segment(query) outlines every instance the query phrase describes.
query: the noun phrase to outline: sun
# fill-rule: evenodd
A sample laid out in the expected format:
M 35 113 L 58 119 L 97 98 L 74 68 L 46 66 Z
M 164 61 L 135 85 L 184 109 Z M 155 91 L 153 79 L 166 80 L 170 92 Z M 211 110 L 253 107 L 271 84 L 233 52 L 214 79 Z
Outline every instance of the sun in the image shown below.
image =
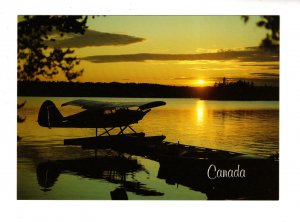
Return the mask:
M 200 79 L 196 81 L 196 84 L 201 86 L 205 85 L 206 81 L 202 79 Z

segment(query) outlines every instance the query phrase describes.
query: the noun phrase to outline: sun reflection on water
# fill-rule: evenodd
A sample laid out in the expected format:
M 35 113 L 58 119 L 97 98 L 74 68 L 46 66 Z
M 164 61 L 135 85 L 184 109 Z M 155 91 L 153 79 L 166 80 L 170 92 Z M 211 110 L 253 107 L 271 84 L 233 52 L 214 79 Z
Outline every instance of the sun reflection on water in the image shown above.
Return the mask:
M 202 123 L 204 119 L 205 113 L 205 105 L 204 101 L 200 100 L 199 101 L 198 99 L 196 108 L 197 112 L 197 121 L 198 123 Z

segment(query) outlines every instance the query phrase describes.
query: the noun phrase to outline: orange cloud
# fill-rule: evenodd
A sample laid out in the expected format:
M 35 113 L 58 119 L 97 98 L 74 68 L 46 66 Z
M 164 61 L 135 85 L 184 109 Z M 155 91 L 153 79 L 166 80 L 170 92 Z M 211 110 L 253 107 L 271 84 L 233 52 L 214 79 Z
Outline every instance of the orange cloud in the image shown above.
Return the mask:
M 55 41 L 47 41 L 46 44 L 51 47 L 68 48 L 79 48 L 91 46 L 98 46 L 119 45 L 125 45 L 140 42 L 146 40 L 143 38 L 132 36 L 121 34 L 108 33 L 100 32 L 92 30 L 86 30 L 84 35 L 79 34 L 75 34 L 69 35 L 63 38 L 58 39 Z
M 234 60 L 242 62 L 264 62 L 279 61 L 279 57 L 278 53 L 269 52 L 267 51 L 261 50 L 257 47 L 254 51 L 253 48 L 248 48 L 244 50 L 235 50 L 237 51 L 232 50 L 222 51 L 211 53 L 189 54 L 160 54 L 144 53 L 134 54 L 112 55 L 104 55 L 90 56 L 82 58 L 83 59 L 91 62 L 98 63 L 121 62 L 144 62 L 150 60 L 158 60 L 162 61 L 171 60 L 185 60 L 189 61 L 194 60 Z

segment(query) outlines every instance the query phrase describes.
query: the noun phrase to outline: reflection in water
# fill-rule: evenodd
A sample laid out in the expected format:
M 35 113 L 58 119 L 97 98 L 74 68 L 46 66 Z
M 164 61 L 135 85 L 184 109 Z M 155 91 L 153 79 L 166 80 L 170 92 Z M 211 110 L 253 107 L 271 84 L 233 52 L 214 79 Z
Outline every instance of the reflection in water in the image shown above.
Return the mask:
M 219 142 L 228 143 L 232 143 L 232 141 L 236 141 L 235 148 L 243 150 L 244 153 L 250 153 L 268 156 L 278 152 L 279 144 L 279 110 L 228 110 L 213 110 L 211 113 L 213 117 L 217 123 L 215 127 L 219 132 L 222 137 L 217 138 Z M 247 146 L 248 151 L 239 147 L 243 146 Z M 237 142 L 237 139 L 240 139 L 240 143 Z
M 205 104 L 204 101 L 200 100 L 198 100 L 197 103 L 197 113 L 196 111 L 197 115 L 197 121 L 198 123 L 202 123 L 204 119 Z
M 26 106 L 18 111 L 18 115 L 26 116 L 26 121 L 18 126 L 18 134 L 23 138 L 18 143 L 18 199 L 110 199 L 126 199 L 124 190 L 130 199 L 243 199 L 276 199 L 278 181 L 276 181 L 278 174 L 278 165 L 269 171 L 272 178 L 262 170 L 268 168 L 268 164 L 257 162 L 258 169 L 249 172 L 258 175 L 257 180 L 247 180 L 241 183 L 234 180 L 217 180 L 211 181 L 206 178 L 207 163 L 193 162 L 189 165 L 182 160 L 173 163 L 163 160 L 154 163 L 138 156 L 138 160 L 115 157 L 98 157 L 98 159 L 91 158 L 94 153 L 83 150 L 79 147 L 69 147 L 63 145 L 63 140 L 67 138 L 85 137 L 94 136 L 94 129 L 51 129 L 39 127 L 37 123 L 38 109 L 45 98 L 36 98 L 26 97 L 19 100 L 27 100 Z M 139 132 L 144 132 L 148 135 L 166 135 L 168 141 L 185 144 L 267 156 L 278 152 L 279 142 L 279 113 L 278 102 L 245 102 L 223 101 L 205 101 L 193 99 L 163 99 L 168 103 L 165 107 L 155 109 L 139 123 L 135 126 Z M 76 98 L 46 98 L 56 101 L 60 104 Z M 99 98 L 99 100 L 110 101 L 124 101 L 124 98 Z M 64 115 L 78 112 L 68 108 L 64 111 Z M 177 184 L 184 185 L 178 187 L 168 184 Z M 267 178 L 265 183 L 263 177 Z
M 171 184 L 179 184 L 190 187 L 192 189 L 206 194 L 208 200 L 224 200 L 228 199 L 233 200 L 241 199 L 252 200 L 278 200 L 279 196 L 279 185 L 278 162 L 271 159 L 251 159 L 229 160 L 202 160 L 176 159 L 178 160 L 170 159 L 160 160 L 160 166 L 158 174 L 158 178 L 165 179 L 166 183 Z M 225 170 L 235 169 L 239 166 L 245 170 L 246 178 L 230 178 L 226 177 L 213 179 L 209 179 L 207 175 L 208 168 L 212 163 L 219 169 L 227 169 Z
M 128 200 L 128 197 L 125 189 L 123 188 L 116 188 L 116 189 L 110 192 L 111 196 L 111 199 L 114 200 Z
M 139 164 L 136 159 L 127 158 L 123 157 L 115 157 L 103 156 L 105 157 L 90 158 L 80 159 L 64 160 L 50 161 L 41 163 L 37 166 L 37 170 L 36 170 L 38 182 L 41 187 L 43 191 L 50 191 L 54 185 L 60 173 L 65 173 L 74 174 L 80 176 L 84 178 L 97 179 L 103 179 L 111 183 L 120 184 L 120 188 L 128 192 L 132 192 L 138 195 L 149 196 L 160 196 L 164 195 L 164 194 L 155 190 L 147 188 L 144 184 L 135 179 L 134 178 L 134 173 L 141 171 L 145 171 L 142 165 Z M 112 193 L 114 198 L 116 198 L 123 195 L 120 189 Z M 131 176 L 133 180 L 128 182 L 127 176 Z
M 163 156 L 158 159 L 159 167 L 157 178 L 164 180 L 166 184 L 172 185 L 179 184 L 194 190 L 205 194 L 209 200 L 243 199 L 252 200 L 278 200 L 279 192 L 278 186 L 279 182 L 278 173 L 278 161 L 271 159 L 256 159 L 246 158 L 224 159 L 214 158 L 202 159 L 183 157 L 173 157 Z M 141 183 L 135 176 L 137 172 L 142 171 L 148 173 L 140 163 L 135 159 L 116 156 L 101 156 L 103 157 L 50 161 L 39 163 L 36 170 L 38 182 L 44 192 L 51 191 L 60 174 L 71 174 L 86 178 L 98 180 L 104 180 L 120 186 L 109 192 L 112 200 L 128 200 L 127 191 L 142 196 L 164 196 L 163 192 L 148 188 L 145 184 Z M 222 178 L 210 179 L 207 175 L 208 168 L 212 163 L 219 169 L 234 169 L 238 166 L 245 171 L 246 178 Z
M 146 135 L 165 135 L 167 140 L 173 142 L 179 141 L 184 144 L 207 147 L 253 154 L 272 154 L 278 150 L 279 144 L 279 103 L 275 101 L 208 101 L 193 99 L 165 99 L 161 99 L 166 101 L 167 105 L 153 109 L 144 119 L 134 126 L 137 132 L 145 132 Z M 66 102 L 77 98 L 67 98 L 19 97 L 20 102 L 26 100 L 26 106 L 18 110 L 18 114 L 22 116 L 26 116 L 26 121 L 18 126 L 18 134 L 23 138 L 21 143 L 25 142 L 30 143 L 39 141 L 46 143 L 53 141 L 61 141 L 66 138 L 87 137 L 95 135 L 95 129 L 61 129 L 59 128 L 51 129 L 40 127 L 37 122 L 37 117 L 40 106 L 45 99 L 55 100 L 58 106 Z M 148 98 L 143 99 L 125 98 L 96 98 L 106 102 L 125 101 L 151 101 L 154 99 Z M 72 107 L 65 107 L 61 110 L 64 116 L 79 112 Z
M 51 187 L 54 185 L 58 178 L 61 171 L 57 164 L 56 164 L 53 162 L 47 161 L 49 162 L 44 162 L 39 164 L 37 167 L 36 171 L 38 183 L 42 188 L 41 190 L 45 192 L 50 191 L 51 191 Z

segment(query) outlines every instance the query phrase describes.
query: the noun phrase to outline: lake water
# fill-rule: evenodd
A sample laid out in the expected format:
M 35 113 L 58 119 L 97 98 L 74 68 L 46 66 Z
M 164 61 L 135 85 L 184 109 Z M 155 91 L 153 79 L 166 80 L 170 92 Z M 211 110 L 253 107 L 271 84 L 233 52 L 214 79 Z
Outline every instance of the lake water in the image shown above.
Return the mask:
M 61 129 L 55 128 L 51 129 L 40 127 L 37 122 L 38 109 L 44 100 L 49 99 L 55 103 L 64 116 L 81 110 L 76 107 L 60 107 L 62 103 L 79 98 L 70 98 L 18 97 L 18 102 L 27 101 L 26 105 L 17 111 L 19 115 L 26 117 L 26 121 L 18 125 L 18 135 L 23 138 L 18 143 L 18 168 L 17 189 L 18 199 L 111 199 L 110 192 L 119 187 L 125 187 L 129 200 L 136 199 L 207 199 L 206 194 L 178 184 L 169 184 L 166 180 L 158 178 L 160 163 L 141 157 L 119 157 L 113 158 L 113 153 L 102 153 L 96 163 L 92 160 L 93 152 L 83 150 L 77 146 L 63 146 L 63 139 L 95 136 L 95 129 Z M 130 101 L 145 101 L 162 100 L 166 102 L 166 106 L 155 108 L 145 116 L 143 120 L 132 126 L 136 131 L 143 132 L 147 135 L 165 135 L 167 141 L 178 142 L 185 144 L 265 156 L 271 155 L 279 152 L 279 102 L 269 101 L 205 101 L 194 99 L 109 98 L 84 98 L 111 102 Z M 84 169 L 78 169 L 82 165 L 88 166 Z M 90 166 L 90 162 L 97 165 Z

